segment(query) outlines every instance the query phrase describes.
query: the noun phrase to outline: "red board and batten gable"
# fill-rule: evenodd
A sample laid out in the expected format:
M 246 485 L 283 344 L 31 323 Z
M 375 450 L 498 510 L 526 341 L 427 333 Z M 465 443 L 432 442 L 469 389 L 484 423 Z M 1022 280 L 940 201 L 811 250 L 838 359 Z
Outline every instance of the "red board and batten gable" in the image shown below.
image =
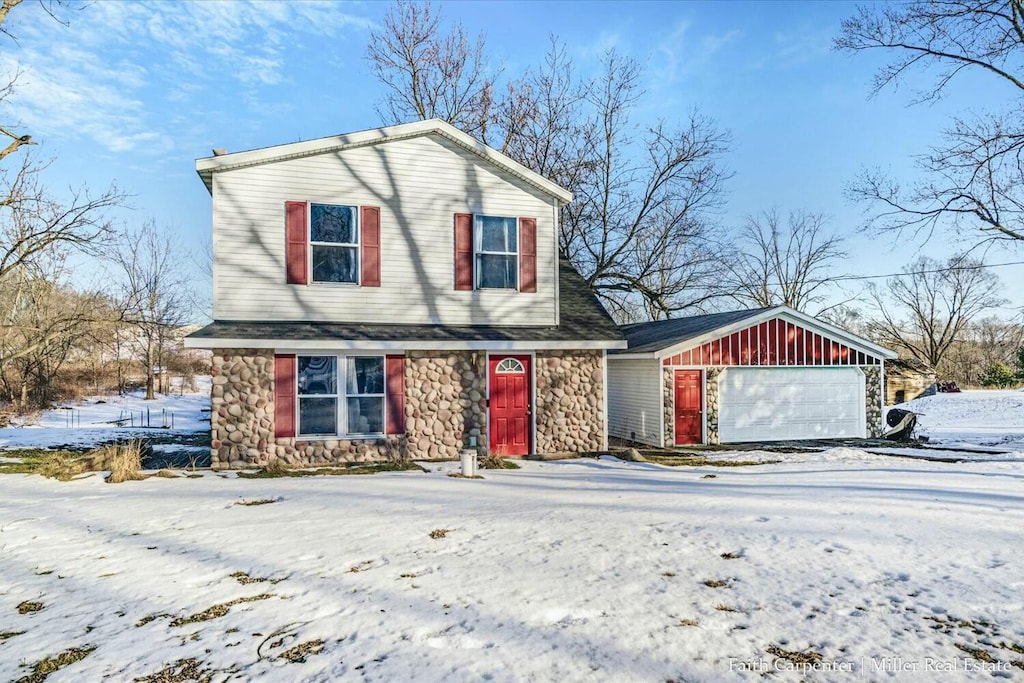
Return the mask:
M 881 359 L 793 322 L 780 318 L 774 318 L 676 353 L 663 359 L 663 366 L 836 366 L 881 365 Z

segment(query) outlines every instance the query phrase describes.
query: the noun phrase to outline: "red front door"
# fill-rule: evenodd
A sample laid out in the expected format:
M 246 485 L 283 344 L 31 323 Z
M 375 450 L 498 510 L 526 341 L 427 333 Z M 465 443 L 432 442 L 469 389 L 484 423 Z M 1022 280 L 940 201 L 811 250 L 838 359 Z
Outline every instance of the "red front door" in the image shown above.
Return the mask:
M 702 443 L 702 427 L 703 389 L 702 372 L 698 370 L 676 370 L 674 381 L 675 429 L 675 445 Z
M 489 386 L 489 448 L 491 453 L 500 456 L 527 455 L 530 451 L 531 417 L 530 395 L 531 357 L 524 355 L 501 355 L 488 358 Z

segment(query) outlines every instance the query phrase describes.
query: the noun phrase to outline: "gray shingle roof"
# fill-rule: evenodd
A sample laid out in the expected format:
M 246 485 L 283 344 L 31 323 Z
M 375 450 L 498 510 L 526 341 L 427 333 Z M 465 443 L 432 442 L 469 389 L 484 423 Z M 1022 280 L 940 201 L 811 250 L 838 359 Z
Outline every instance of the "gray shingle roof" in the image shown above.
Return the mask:
M 274 339 L 304 341 L 309 340 L 332 339 L 359 341 L 524 341 L 548 342 L 557 341 L 621 341 L 623 337 L 618 328 L 582 278 L 565 258 L 559 260 L 560 322 L 558 326 L 538 327 L 459 326 L 298 322 L 234 321 L 216 321 L 189 335 L 192 339 Z
M 655 352 L 726 326 L 758 315 L 770 309 L 766 308 L 752 309 L 678 318 L 626 325 L 621 328 L 628 342 L 628 349 L 611 351 L 610 353 L 644 353 Z

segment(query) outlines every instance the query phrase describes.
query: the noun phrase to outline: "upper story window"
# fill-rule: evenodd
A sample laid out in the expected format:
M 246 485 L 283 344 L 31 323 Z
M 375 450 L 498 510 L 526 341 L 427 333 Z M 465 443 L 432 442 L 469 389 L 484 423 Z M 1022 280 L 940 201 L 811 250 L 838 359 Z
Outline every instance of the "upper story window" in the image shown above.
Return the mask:
M 517 218 L 475 215 L 474 220 L 474 238 L 476 289 L 518 289 L 519 260 L 517 225 Z
M 359 283 L 359 207 L 353 206 L 318 204 L 310 204 L 310 240 L 312 255 L 312 282 Z

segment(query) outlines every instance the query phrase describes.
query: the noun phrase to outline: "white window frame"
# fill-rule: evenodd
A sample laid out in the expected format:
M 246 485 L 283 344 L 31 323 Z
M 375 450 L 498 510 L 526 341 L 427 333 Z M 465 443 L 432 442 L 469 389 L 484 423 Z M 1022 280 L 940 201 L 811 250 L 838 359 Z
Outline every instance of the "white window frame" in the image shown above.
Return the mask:
M 325 433 L 302 434 L 300 430 L 302 425 L 301 418 L 301 404 L 303 398 L 320 399 L 334 398 L 336 406 L 336 429 L 341 427 L 339 406 L 338 383 L 341 370 L 338 356 L 331 354 L 305 354 L 296 356 L 295 373 L 295 384 L 294 388 L 296 397 L 295 404 L 295 432 L 297 436 L 320 438 L 335 436 L 333 434 Z M 299 394 L 299 358 L 327 357 L 335 359 L 335 385 L 333 394 Z
M 387 428 L 387 365 L 386 354 L 377 353 L 334 354 L 330 353 L 298 353 L 296 357 L 296 367 L 294 391 L 296 396 L 295 411 L 296 439 L 354 439 L 385 438 Z M 299 358 L 330 357 L 335 359 L 336 369 L 336 384 L 334 394 L 298 394 L 298 366 Z M 347 390 L 348 359 L 357 357 L 380 358 L 383 365 L 383 394 L 349 394 Z M 300 410 L 302 398 L 334 398 L 336 402 L 336 420 L 337 432 L 333 434 L 305 434 L 300 432 L 301 420 Z M 372 398 L 380 398 L 382 405 L 382 423 L 383 431 L 367 433 L 349 433 L 347 401 L 349 397 Z
M 473 214 L 473 251 L 474 289 L 479 290 L 488 289 L 498 291 L 518 291 L 520 284 L 520 253 L 521 241 L 519 233 L 519 221 L 518 217 L 487 214 Z M 480 283 L 482 270 L 479 259 L 480 255 L 515 256 L 514 279 L 514 287 L 483 287 Z M 514 221 L 515 228 L 516 248 L 514 252 L 483 250 L 482 223 L 482 218 L 494 218 Z
M 344 401 L 345 405 L 343 410 L 344 426 L 344 435 L 361 437 L 374 436 L 384 436 L 387 429 L 387 402 L 386 398 L 387 386 L 387 360 L 385 355 L 371 354 L 349 354 L 342 357 L 345 361 L 345 372 L 339 374 L 338 382 L 342 382 L 342 374 L 344 375 Z M 382 392 L 378 394 L 349 394 L 347 386 L 348 372 L 348 366 L 347 362 L 349 358 L 380 358 L 382 368 Z M 349 433 L 348 416 L 348 398 L 379 398 L 381 402 L 382 432 L 358 433 Z
M 361 256 L 361 239 L 362 235 L 361 216 L 361 207 L 357 205 L 321 202 L 307 202 L 307 213 L 309 217 L 307 229 L 309 280 L 310 284 L 333 286 L 361 286 L 362 271 Z M 354 243 L 313 241 L 312 237 L 313 221 L 313 206 L 341 207 L 354 209 Z M 351 282 L 321 281 L 315 279 L 314 268 L 313 250 L 315 246 L 341 248 L 352 248 L 355 252 L 355 281 Z

